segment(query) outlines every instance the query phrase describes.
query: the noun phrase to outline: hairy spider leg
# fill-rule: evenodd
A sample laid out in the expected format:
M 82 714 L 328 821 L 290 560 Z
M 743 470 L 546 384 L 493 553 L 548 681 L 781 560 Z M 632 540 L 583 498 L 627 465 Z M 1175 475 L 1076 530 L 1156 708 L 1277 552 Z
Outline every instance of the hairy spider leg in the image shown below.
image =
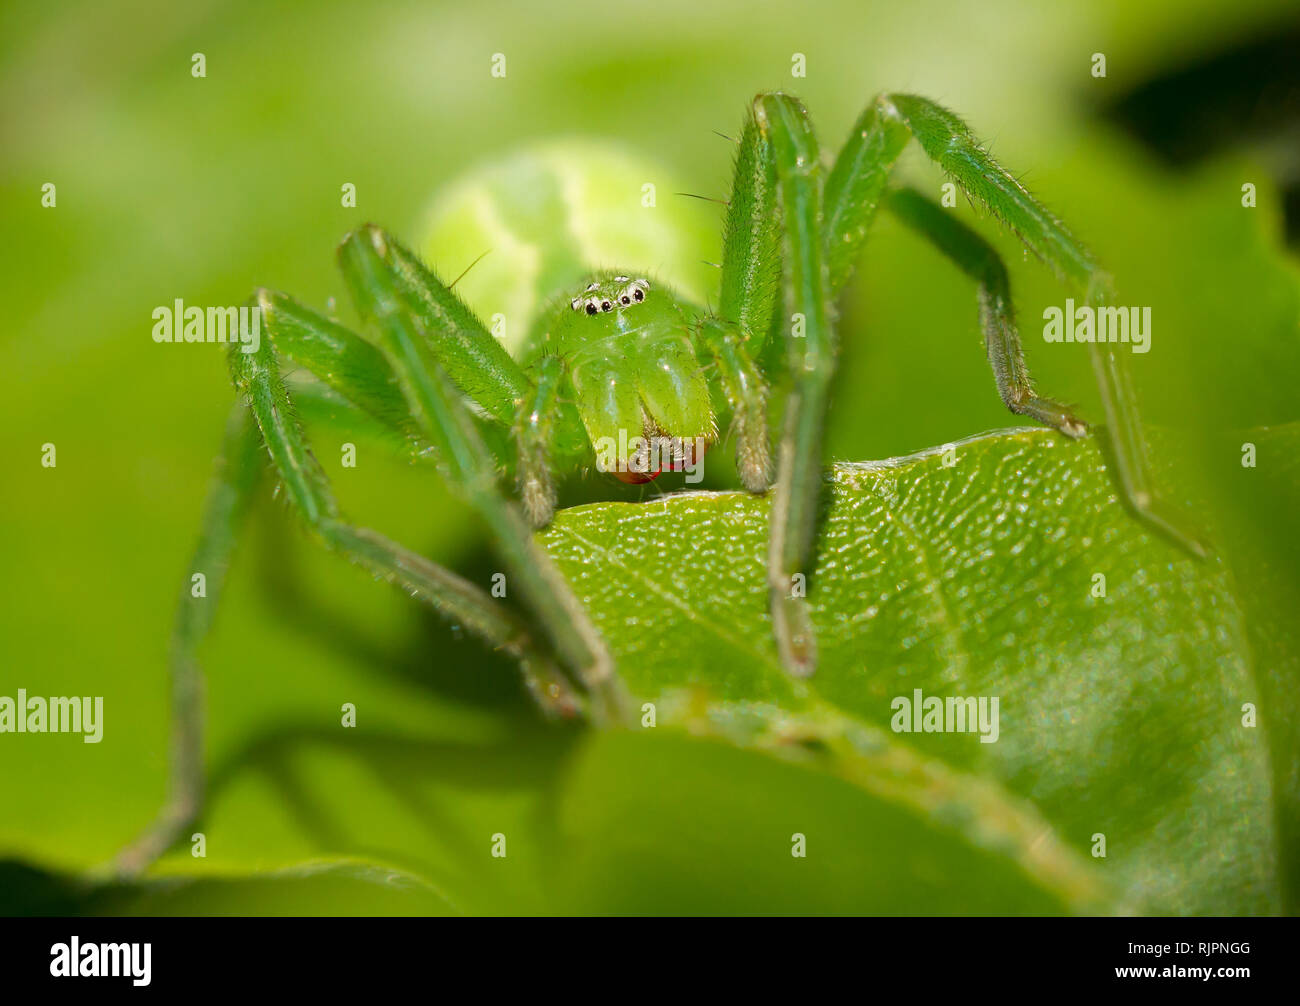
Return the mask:
M 367 236 L 376 247 L 383 245 L 386 290 L 397 299 L 401 309 L 415 324 L 422 340 L 455 386 L 493 418 L 508 427 L 515 421 L 518 404 L 533 390 L 522 368 L 455 292 L 449 288 L 412 252 L 380 228 L 369 225 L 343 239 L 339 254 L 360 235 Z
M 543 355 L 529 375 L 486 328 L 470 308 L 405 246 L 385 234 L 392 284 L 426 342 L 427 348 L 455 386 L 491 418 L 515 435 L 517 489 L 531 526 L 542 527 L 550 523 L 556 504 L 552 453 L 557 437 L 566 442 L 576 436 L 585 443 L 575 412 L 560 401 L 565 375 L 562 359 Z
M 989 244 L 916 193 L 887 194 L 888 176 L 911 138 L 973 199 L 983 205 L 1064 281 L 1083 290 L 1090 305 L 1103 305 L 1111 296 L 1111 282 L 1082 243 L 988 154 L 959 117 L 924 97 L 883 94 L 865 109 L 824 181 L 812 130 L 803 107 L 787 95 L 758 95 L 741 137 L 726 224 L 719 314 L 742 330 L 750 355 L 758 357 L 770 332 L 780 333 L 790 347 L 785 355 L 793 385 L 779 457 L 769 564 L 774 629 L 784 664 L 795 674 L 808 674 L 815 664 L 815 647 L 804 601 L 792 582 L 808 563 L 821 488 L 809 468 L 820 461 L 820 434 L 813 431 L 825 418 L 825 389 L 835 366 L 835 336 L 830 307 L 851 274 L 877 209 L 883 204 L 977 280 L 982 329 L 999 392 L 1008 408 L 1079 437 L 1087 428 L 1068 408 L 1034 393 L 1020 346 L 1005 268 Z M 1187 523 L 1155 497 L 1126 360 L 1107 343 L 1089 346 L 1107 418 L 1106 430 L 1122 499 L 1134 515 L 1196 556 L 1206 554 L 1206 547 L 1183 527 Z M 782 274 L 791 324 L 774 322 Z M 821 261 L 805 244 L 815 238 L 824 252 Z
M 407 402 L 396 372 L 381 349 L 346 327 L 308 309 L 289 296 L 263 289 L 255 296 L 275 352 L 311 374 L 338 394 L 338 400 L 361 416 L 365 416 L 406 445 L 411 456 L 439 460 L 437 450 L 422 431 Z M 546 670 L 544 687 L 538 686 L 538 679 L 528 678 L 530 687 L 546 709 L 550 694 L 560 695 L 559 712 L 571 709 L 575 700 L 568 685 L 557 691 L 554 670 Z M 504 646 L 498 635 L 482 632 L 472 617 L 464 624 L 495 645 Z M 534 664 L 541 658 L 535 653 L 525 655 Z
M 191 596 L 191 573 L 187 573 L 177 609 L 169 651 L 171 730 L 167 800 L 156 821 L 135 841 L 117 855 L 111 870 L 126 877 L 137 873 L 169 849 L 201 811 L 204 798 L 204 757 L 205 693 L 202 668 L 198 662 L 197 649 L 210 630 L 249 500 L 260 483 L 264 460 L 260 435 L 246 407 L 241 402 L 229 416 L 202 518 L 201 530 L 189 570 L 202 571 L 206 577 L 205 598 Z
M 522 511 L 499 490 L 495 456 L 486 448 L 458 394 L 431 348 L 440 332 L 425 329 L 419 317 L 409 310 L 401 247 L 379 228 L 369 225 L 345 238 L 339 249 L 340 265 L 359 313 L 376 325 L 380 347 L 388 358 L 409 407 L 451 482 L 478 511 L 529 610 L 534 614 L 557 651 L 593 699 L 600 719 L 621 718 L 626 703 L 605 643 L 584 608 L 547 554 L 536 544 Z M 511 400 L 508 413 L 513 418 L 518 404 Z
M 780 208 L 786 308 L 790 314 L 776 328 L 784 333 L 790 386 L 779 449 L 769 537 L 768 582 L 774 633 L 784 667 L 797 676 L 811 675 L 816 665 L 816 643 L 806 595 L 808 565 L 817 529 L 823 485 L 823 437 L 830 384 L 835 369 L 837 344 L 823 231 L 825 173 L 813 127 L 805 109 L 795 98 L 777 93 L 757 96 L 752 115 L 776 181 L 775 195 Z
M 742 483 L 749 492 L 758 493 L 766 491 L 772 483 L 772 469 L 767 416 L 768 387 L 757 364 L 746 348 L 748 340 L 741 326 L 715 318 L 705 318 L 697 324 L 698 345 L 710 358 L 716 369 L 717 382 L 732 412 L 732 431 L 736 440 L 737 469 Z
M 896 218 L 928 240 L 976 283 L 980 320 L 989 360 L 1000 396 L 1010 411 L 1033 418 L 1072 437 L 1082 437 L 1087 431 L 1087 425 L 1073 414 L 1069 407 L 1036 394 L 1025 361 L 1016 324 L 1008 274 L 1001 257 L 982 237 L 935 202 L 912 188 L 891 191 L 886 195 L 884 205 Z
M 1065 282 L 1084 292 L 1088 305 L 1102 306 L 1113 298 L 1111 280 L 1080 241 L 991 156 L 958 116 L 927 98 L 904 94 L 883 94 L 863 111 L 833 167 L 826 185 L 827 240 L 833 294 L 838 292 L 852 271 L 866 233 L 883 198 L 888 175 L 907 141 L 914 137 L 928 157 L 946 171 L 970 198 L 983 206 Z M 1106 414 L 1106 438 L 1114 459 L 1121 499 L 1136 517 L 1195 556 L 1204 557 L 1208 548 L 1189 529 L 1190 521 L 1155 496 L 1138 408 L 1125 358 L 1109 343 L 1090 343 L 1091 358 Z M 1077 437 L 1079 420 L 1053 402 L 1033 399 L 1010 313 L 1002 320 L 995 309 L 997 290 L 986 282 L 1006 270 L 981 264 L 988 293 L 981 289 L 981 317 L 999 390 L 1009 407 Z M 952 228 L 939 228 L 939 217 L 905 195 L 890 208 L 953 258 L 973 250 Z M 957 257 L 962 269 L 976 263 Z
M 764 351 L 782 296 L 782 233 L 777 203 L 777 182 L 769 139 L 750 112 L 739 139 L 724 224 L 719 299 L 716 317 L 700 324 L 700 343 L 716 365 L 720 387 L 732 410 L 739 472 L 743 485 L 752 492 L 765 491 L 772 483 L 767 411 L 769 381 L 763 371 Z
M 534 527 L 542 527 L 549 523 L 554 513 L 557 497 L 549 452 L 554 436 L 564 371 L 563 361 L 557 355 L 549 354 L 541 358 L 536 369 L 536 381 L 530 393 L 520 399 L 514 420 L 513 437 L 516 447 L 518 492 L 527 517 Z

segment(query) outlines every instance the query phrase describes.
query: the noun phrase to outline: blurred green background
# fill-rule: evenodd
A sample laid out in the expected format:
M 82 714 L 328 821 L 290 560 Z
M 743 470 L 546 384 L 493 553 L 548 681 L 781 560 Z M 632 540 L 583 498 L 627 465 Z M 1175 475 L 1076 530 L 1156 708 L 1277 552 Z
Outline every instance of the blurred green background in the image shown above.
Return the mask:
M 1300 302 L 1295 261 L 1285 255 L 1274 165 L 1248 146 L 1175 172 L 1100 117 L 1098 109 L 1162 68 L 1296 14 L 1294 2 L 862 3 L 563 3 L 527 8 L 487 1 L 473 4 L 7 3 L 0 17 L 0 296 L 3 340 L 0 694 L 104 695 L 107 729 L 99 746 L 69 736 L 0 737 L 0 857 L 72 874 L 105 861 L 148 823 L 164 797 L 168 724 L 165 653 L 231 391 L 219 347 L 155 345 L 149 312 L 160 303 L 234 304 L 265 283 L 314 305 L 347 301 L 331 252 L 344 231 L 369 219 L 412 237 L 439 187 L 478 164 L 534 141 L 579 137 L 616 141 L 698 194 L 725 196 L 733 133 L 754 91 L 785 86 L 806 100 L 826 148 L 834 150 L 869 97 L 884 89 L 917 91 L 946 103 L 1100 254 L 1128 301 L 1154 307 L 1154 351 L 1134 364 L 1150 423 L 1223 431 L 1296 421 Z M 557 805 L 633 829 L 666 808 L 605 799 L 625 782 L 678 765 L 697 778 L 672 801 L 678 811 L 732 794 L 717 827 L 734 839 L 782 796 L 806 805 L 806 816 L 879 818 L 848 784 L 688 738 L 588 740 L 538 723 L 509 666 L 309 542 L 277 501 L 259 503 L 204 659 L 209 674 L 211 805 L 207 860 L 174 855 L 161 871 L 271 881 L 99 904 L 100 910 L 341 911 L 760 910 L 1046 910 L 987 875 L 908 905 L 871 901 L 872 870 L 887 870 L 887 851 L 840 876 L 768 881 L 785 894 L 708 902 L 705 893 L 745 888 L 746 875 L 703 883 L 689 849 L 657 850 L 652 873 L 610 854 L 557 897 L 544 879 L 565 857 L 541 822 Z M 998 401 L 981 348 L 971 285 L 930 249 L 883 218 L 842 312 L 844 364 L 828 445 L 841 460 L 882 459 L 1012 423 Z M 360 477 L 320 450 L 347 513 L 471 576 L 491 567 L 476 527 L 427 472 L 367 452 Z M 1064 296 L 1049 273 L 983 220 L 977 224 L 1007 255 L 1039 386 L 1100 415 L 1084 347 L 1044 348 L 1033 320 Z M 423 880 L 381 890 L 343 876 L 317 888 L 288 871 L 319 860 L 373 862 Z M 661 211 L 687 232 L 717 236 L 720 207 L 660 192 Z M 505 862 L 482 865 L 488 835 L 519 836 Z M 911 151 L 900 170 L 935 190 L 941 178 Z M 359 706 L 357 740 L 338 740 L 341 702 Z M 0 912 L 23 907 L 24 885 L 0 888 Z M 1240 207 L 1242 182 L 1258 184 L 1258 209 Z M 929 854 L 950 867 L 968 850 L 935 848 Z M 342 183 L 356 183 L 358 208 L 340 207 Z M 58 468 L 40 467 L 43 443 L 57 444 Z M 1090 76 L 1092 53 L 1107 54 L 1107 78 Z M 57 209 L 41 208 L 43 183 L 57 184 Z M 792 53 L 806 54 L 807 78 L 791 79 Z M 206 54 L 207 78 L 190 77 L 193 52 Z M 495 52 L 507 54 L 507 78 L 489 75 Z

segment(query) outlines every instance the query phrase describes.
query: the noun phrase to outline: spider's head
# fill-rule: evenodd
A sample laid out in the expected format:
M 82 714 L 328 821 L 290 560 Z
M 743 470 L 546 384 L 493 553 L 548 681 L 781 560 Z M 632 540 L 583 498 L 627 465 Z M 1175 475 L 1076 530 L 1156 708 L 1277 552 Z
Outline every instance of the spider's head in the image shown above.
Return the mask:
M 596 467 L 630 483 L 649 482 L 663 470 L 687 472 L 687 481 L 699 481 L 704 449 L 718 436 L 709 391 L 695 352 L 688 315 L 671 290 L 632 271 L 611 270 L 596 275 L 561 301 L 551 318 L 544 341 L 548 349 L 564 357 L 581 416 L 594 452 Z

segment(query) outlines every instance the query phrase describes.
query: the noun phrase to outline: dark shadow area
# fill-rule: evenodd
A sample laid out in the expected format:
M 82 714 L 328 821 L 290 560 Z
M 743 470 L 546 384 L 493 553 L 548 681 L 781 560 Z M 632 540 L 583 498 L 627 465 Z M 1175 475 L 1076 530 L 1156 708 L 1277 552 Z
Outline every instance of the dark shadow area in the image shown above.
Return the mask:
M 532 793 L 537 797 L 531 832 L 550 843 L 552 813 L 568 760 L 583 732 L 579 726 L 557 726 L 523 720 L 514 726 L 507 741 L 471 744 L 287 723 L 269 728 L 215 767 L 211 775 L 209 805 L 219 801 L 227 785 L 248 770 L 260 772 L 271 782 L 296 826 L 329 857 L 353 856 L 397 865 L 417 875 L 435 878 L 480 873 L 484 857 L 483 834 L 467 832 L 447 794 L 430 795 L 429 784 L 445 785 L 452 796 L 463 790 L 479 793 Z M 351 756 L 366 768 L 377 788 L 382 788 L 416 820 L 440 854 L 436 861 L 403 854 L 378 842 L 356 841 L 356 821 L 349 830 L 337 816 L 341 804 L 325 805 L 294 768 L 294 756 L 315 747 Z M 194 883 L 176 878 L 125 883 L 48 870 L 15 860 L 0 860 L 0 916 L 83 916 L 129 912 L 135 900 L 171 885 Z M 508 902 L 510 891 L 484 891 L 485 902 L 497 897 Z M 559 855 L 561 850 L 548 847 L 547 855 Z
M 349 840 L 339 822 L 317 800 L 293 767 L 294 755 L 310 748 L 327 749 L 353 757 L 368 770 L 375 788 L 384 790 L 405 809 L 453 860 L 408 862 L 399 864 L 421 875 L 438 877 L 450 870 L 474 870 L 483 862 L 483 835 L 466 833 L 457 819 L 455 805 L 430 796 L 430 784 L 481 794 L 530 792 L 538 797 L 534 832 L 541 835 L 548 832 L 546 817 L 558 801 L 557 791 L 570 755 L 584 732 L 580 725 L 555 725 L 522 719 L 513 726 L 508 739 L 493 743 L 461 743 L 383 733 L 373 734 L 289 723 L 269 728 L 215 767 L 210 779 L 212 805 L 235 777 L 249 770 L 261 772 L 276 787 L 296 826 L 320 846 L 322 853 L 375 857 L 392 863 L 395 851 Z
M 403 638 L 387 638 L 382 632 L 369 628 L 349 610 L 345 600 L 333 600 L 313 591 L 296 559 L 295 543 L 290 538 L 302 539 L 301 527 L 279 507 L 267 503 L 254 512 L 248 551 L 256 553 L 259 588 L 267 607 L 287 630 L 321 640 L 332 650 L 439 696 L 479 707 L 535 710 L 515 662 L 408 596 L 404 601 L 415 609 L 415 629 Z M 481 544 L 467 558 L 455 563 L 455 572 L 475 583 L 488 584 L 501 563 Z M 372 589 L 403 597 L 397 588 L 376 580 Z M 363 582 L 369 575 L 358 567 L 354 574 Z M 347 564 L 346 558 L 337 555 L 336 562 Z
M 1257 148 L 1271 167 L 1282 190 L 1288 245 L 1300 248 L 1300 21 L 1289 21 L 1248 39 L 1228 41 L 1180 65 L 1157 71 L 1144 82 L 1101 109 L 1102 116 L 1122 128 L 1173 169 L 1187 169 L 1211 157 L 1244 147 Z
M 14 859 L 0 860 L 0 916 L 15 917 L 80 915 L 93 910 L 100 889 L 91 883 L 77 877 L 50 872 Z

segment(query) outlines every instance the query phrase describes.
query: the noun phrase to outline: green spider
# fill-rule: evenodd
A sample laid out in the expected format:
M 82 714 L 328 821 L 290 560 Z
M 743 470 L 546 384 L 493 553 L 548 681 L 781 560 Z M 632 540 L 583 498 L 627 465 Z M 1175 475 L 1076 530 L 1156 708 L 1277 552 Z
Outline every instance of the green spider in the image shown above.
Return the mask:
M 782 660 L 792 675 L 811 675 L 816 663 L 815 635 L 802 585 L 814 543 L 823 468 L 823 428 L 837 351 L 833 304 L 850 276 L 871 224 L 882 205 L 935 245 L 975 281 L 987 351 L 1001 397 L 1010 409 L 1079 438 L 1087 427 L 1064 406 L 1035 394 L 1023 359 L 1004 265 L 990 245 L 917 190 L 886 188 L 893 165 L 910 139 L 1065 281 L 1099 304 L 1110 287 L 1087 249 L 986 152 L 959 117 L 921 96 L 883 94 L 866 108 L 830 169 L 824 165 L 809 117 L 797 99 L 780 92 L 756 96 L 738 142 L 715 312 L 690 303 L 633 267 L 601 272 L 554 298 L 517 362 L 463 301 L 411 252 L 374 225 L 349 233 L 339 248 L 341 270 L 371 337 L 364 337 L 280 293 L 256 293 L 265 337 L 255 352 L 231 351 L 230 367 L 241 401 L 231 418 L 193 569 L 207 569 L 213 599 L 232 551 L 238 519 L 268 452 L 286 496 L 322 542 L 516 658 L 535 697 L 550 711 L 608 722 L 623 719 L 627 705 L 609 651 L 585 610 L 531 532 L 550 521 L 557 501 L 553 473 L 561 464 L 592 464 L 630 482 L 646 481 L 665 469 L 693 469 L 718 436 L 718 413 L 729 413 L 741 482 L 751 493 L 773 492 L 768 571 L 773 632 Z M 454 573 L 343 517 L 298 422 L 280 372 L 284 359 L 309 372 L 350 404 L 434 455 L 444 474 L 484 519 L 524 610 L 518 611 Z M 136 872 L 166 850 L 200 813 L 203 793 L 201 675 L 194 653 L 212 618 L 212 602 L 180 610 L 172 657 L 175 726 L 171 794 L 161 820 L 118 859 L 121 872 Z M 1150 489 L 1135 407 L 1119 357 L 1106 346 L 1092 345 L 1122 496 L 1136 514 L 1196 552 L 1203 550 L 1160 511 Z M 498 458 L 485 446 L 483 422 L 510 431 L 519 503 L 502 489 Z M 785 392 L 774 474 L 768 433 L 769 390 Z

